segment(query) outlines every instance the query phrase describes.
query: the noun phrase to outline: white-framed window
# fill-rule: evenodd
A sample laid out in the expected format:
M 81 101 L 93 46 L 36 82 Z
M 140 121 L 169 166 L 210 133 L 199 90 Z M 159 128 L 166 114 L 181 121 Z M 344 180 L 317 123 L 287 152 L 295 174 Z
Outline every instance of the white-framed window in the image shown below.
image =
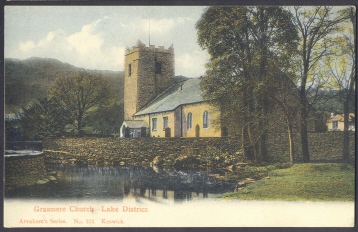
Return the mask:
M 168 129 L 168 117 L 163 117 L 163 129 L 164 131 L 167 127 Z
M 203 116 L 203 128 L 208 128 L 209 126 L 209 116 L 208 111 L 204 111 Z
M 152 118 L 152 131 L 157 131 L 157 118 Z
M 338 128 L 338 121 L 332 121 L 332 130 L 337 130 Z
M 192 129 L 192 114 L 190 111 L 187 116 L 187 128 L 188 130 Z

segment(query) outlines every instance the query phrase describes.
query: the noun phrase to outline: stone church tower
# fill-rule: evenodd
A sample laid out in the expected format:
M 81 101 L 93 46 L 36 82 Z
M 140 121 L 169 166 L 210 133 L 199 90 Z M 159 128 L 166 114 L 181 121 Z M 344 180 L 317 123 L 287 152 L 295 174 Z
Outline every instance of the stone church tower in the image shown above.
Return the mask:
M 147 47 L 142 42 L 138 40 L 136 46 L 126 49 L 124 67 L 125 72 L 124 77 L 124 120 L 133 120 L 133 115 L 146 105 L 149 102 L 172 85 L 174 84 L 174 50 L 173 45 L 166 49 L 160 45 L 157 49 L 153 44 Z

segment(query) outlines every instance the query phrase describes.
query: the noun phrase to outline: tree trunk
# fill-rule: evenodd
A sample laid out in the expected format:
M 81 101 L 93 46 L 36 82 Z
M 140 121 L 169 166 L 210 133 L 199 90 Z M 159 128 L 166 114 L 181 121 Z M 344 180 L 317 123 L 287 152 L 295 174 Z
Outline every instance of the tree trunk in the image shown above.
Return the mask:
M 243 126 L 242 131 L 242 149 L 244 154 L 247 158 L 249 160 L 254 160 L 254 155 L 252 149 L 252 147 L 250 145 L 248 133 L 248 128 L 245 126 Z
M 288 126 L 288 134 L 289 146 L 289 150 L 290 162 L 292 166 L 294 163 L 294 148 L 293 135 L 293 131 L 292 124 L 289 123 Z
M 266 35 L 267 31 L 267 21 L 266 8 L 261 8 L 260 6 L 259 10 L 260 14 L 260 32 L 262 33 L 262 37 L 260 41 L 260 47 L 261 47 L 260 51 L 261 55 L 260 68 L 260 81 L 263 83 L 267 83 L 268 80 L 267 75 L 268 43 L 268 39 Z M 266 95 L 260 97 L 261 109 L 259 109 L 259 116 L 260 114 L 259 123 L 259 130 L 265 128 L 259 139 L 259 160 L 267 160 L 267 151 L 266 142 L 268 130 L 266 129 L 265 125 L 267 122 L 268 106 L 269 104 Z
M 354 95 L 354 89 L 356 77 L 356 73 L 355 70 L 356 66 L 356 62 L 353 62 L 353 66 L 351 71 L 350 82 L 348 89 L 348 90 L 344 103 L 344 127 L 343 144 L 342 155 L 343 161 L 349 163 L 350 159 L 349 154 L 349 124 L 349 119 L 350 107 L 349 107 L 351 99 L 353 99 Z M 352 8 L 350 13 L 351 21 L 353 25 L 354 37 L 354 41 L 356 41 L 356 19 L 354 10 Z M 356 54 L 356 47 L 354 47 L 354 54 Z
M 348 163 L 349 161 L 349 133 L 348 129 L 349 125 L 349 108 L 347 100 L 344 103 L 344 124 L 343 141 L 343 150 L 342 148 L 343 156 L 343 161 Z
M 350 160 L 349 155 L 349 117 L 350 109 L 349 105 L 352 98 L 354 85 L 355 85 L 355 79 L 353 74 L 351 79 L 349 87 L 344 103 L 344 123 L 343 142 L 343 150 L 342 148 L 343 155 L 343 161 L 349 163 Z
M 305 95 L 306 94 L 301 91 L 301 129 L 301 142 L 302 152 L 303 162 L 306 163 L 310 162 L 310 156 L 308 146 L 308 128 L 307 130 L 308 124 L 307 126 L 308 118 L 308 105 L 307 100 Z
M 81 133 L 82 125 L 82 114 L 80 114 L 78 115 L 77 124 L 77 129 L 79 135 Z
M 265 128 L 260 138 L 260 158 L 265 161 L 268 161 L 267 153 L 267 149 L 266 142 L 267 138 L 268 130 L 265 124 L 267 123 L 268 108 L 269 102 L 267 99 L 268 98 L 263 97 L 262 102 L 262 117 L 260 120 L 260 129 L 263 128 Z

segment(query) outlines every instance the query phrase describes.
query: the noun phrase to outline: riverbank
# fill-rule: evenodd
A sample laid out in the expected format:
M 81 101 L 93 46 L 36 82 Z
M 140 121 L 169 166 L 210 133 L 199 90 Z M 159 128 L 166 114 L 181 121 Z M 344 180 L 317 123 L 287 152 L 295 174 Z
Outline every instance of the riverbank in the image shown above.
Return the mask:
M 354 166 L 340 163 L 311 163 L 307 164 L 296 164 L 290 168 L 280 169 L 275 169 L 268 171 L 267 177 L 241 188 L 239 187 L 236 192 L 228 193 L 223 196 L 223 199 L 257 200 L 301 201 L 354 201 L 355 191 L 355 185 L 354 176 L 355 170 Z

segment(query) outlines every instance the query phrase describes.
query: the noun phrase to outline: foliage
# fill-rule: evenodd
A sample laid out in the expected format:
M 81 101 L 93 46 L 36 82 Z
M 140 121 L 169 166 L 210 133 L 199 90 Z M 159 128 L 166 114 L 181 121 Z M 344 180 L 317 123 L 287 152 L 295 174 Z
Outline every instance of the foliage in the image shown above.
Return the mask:
M 88 113 L 88 115 L 85 119 L 85 123 L 86 125 L 91 127 L 94 132 L 99 134 L 106 135 L 117 133 L 120 131 L 120 127 L 123 121 L 123 103 L 120 105 L 116 103 L 115 103 L 108 107 L 100 107 L 94 111 Z
M 335 46 L 334 39 L 334 34 L 340 31 L 339 24 L 348 18 L 340 14 L 335 14 L 333 8 L 328 6 L 306 7 L 296 6 L 292 8 L 294 15 L 292 20 L 300 37 L 300 41 L 298 49 L 299 51 L 297 58 L 299 62 L 299 68 L 295 71 L 300 75 L 296 83 L 298 86 L 300 93 L 301 143 L 304 162 L 309 162 L 310 160 L 308 146 L 307 129 L 310 106 L 314 105 L 315 97 L 317 95 L 312 95 L 309 99 L 306 94 L 308 93 L 312 94 L 312 88 L 317 92 L 322 88 L 326 88 L 329 79 L 324 67 L 322 60 L 325 57 L 332 55 L 330 47 Z
M 290 20 L 292 16 L 290 12 L 278 7 L 209 7 L 204 13 L 196 25 L 198 33 L 198 41 L 203 49 L 207 49 L 211 57 L 207 65 L 208 69 L 207 75 L 202 80 L 201 85 L 206 99 L 216 99 L 212 102 L 222 111 L 222 121 L 228 123 L 227 127 L 239 129 L 242 135 L 244 147 L 244 153 L 251 159 L 261 160 L 265 155 L 265 142 L 267 130 L 271 127 L 270 120 L 270 110 L 268 96 L 274 94 L 276 85 L 280 82 L 276 78 L 279 72 L 290 72 L 290 58 L 296 49 L 297 33 Z
M 26 139 L 26 134 L 21 125 L 21 119 L 23 116 L 23 112 L 20 112 L 16 114 L 6 114 L 5 117 L 5 137 L 6 141 L 21 141 Z
M 29 104 L 37 99 L 48 97 L 48 91 L 55 82 L 57 78 L 63 77 L 66 73 L 71 72 L 79 71 L 83 69 L 74 66 L 54 59 L 33 57 L 28 59 L 22 60 L 7 58 L 5 58 L 5 112 L 8 114 L 12 113 L 16 114 L 21 108 L 25 108 L 29 106 Z M 118 101 L 123 102 L 123 88 L 122 88 L 124 80 L 123 72 L 88 70 L 86 70 L 94 75 L 100 75 L 109 82 L 111 86 L 115 86 L 116 90 L 115 94 L 118 99 Z
M 109 103 L 110 91 L 110 87 L 107 81 L 102 78 L 98 76 L 93 75 L 87 72 L 74 72 L 67 75 L 63 77 L 56 79 L 55 85 L 50 89 L 50 94 L 61 102 L 71 114 L 72 121 L 77 123 L 77 130 L 79 134 L 82 129 L 82 122 L 84 117 L 88 111 L 94 107 L 104 106 Z
M 349 162 L 349 136 L 348 132 L 349 124 L 349 114 L 355 110 L 355 95 L 356 69 L 355 30 L 356 32 L 356 11 L 354 7 L 348 7 L 340 12 L 342 16 L 349 19 L 340 24 L 340 34 L 333 40 L 336 42 L 336 46 L 330 49 L 335 56 L 326 57 L 325 62 L 328 68 L 328 71 L 331 77 L 330 81 L 331 87 L 338 90 L 339 96 L 341 96 L 340 101 L 343 106 L 344 122 L 344 137 L 342 147 L 343 145 L 343 159 Z
M 15 113 L 22 108 L 28 107 L 31 102 L 41 98 L 47 97 L 47 92 L 49 88 L 55 81 L 55 79 L 61 76 L 64 70 L 78 70 L 78 68 L 68 64 L 63 63 L 54 59 L 30 58 L 25 60 L 9 59 L 5 59 L 5 97 L 6 113 Z
M 354 166 L 343 164 L 331 164 L 296 164 L 290 168 L 273 170 L 269 172 L 270 179 L 264 179 L 252 184 L 237 192 L 229 193 L 224 196 L 224 199 L 260 200 L 291 200 L 295 201 L 299 200 L 310 201 L 354 201 L 354 185 Z
M 35 102 L 31 103 L 29 107 L 23 109 L 23 115 L 21 119 L 21 123 L 22 127 L 30 138 L 39 137 L 41 138 L 47 136 L 57 136 L 62 134 L 65 130 L 66 125 L 70 122 L 70 114 L 56 98 L 42 98 Z

